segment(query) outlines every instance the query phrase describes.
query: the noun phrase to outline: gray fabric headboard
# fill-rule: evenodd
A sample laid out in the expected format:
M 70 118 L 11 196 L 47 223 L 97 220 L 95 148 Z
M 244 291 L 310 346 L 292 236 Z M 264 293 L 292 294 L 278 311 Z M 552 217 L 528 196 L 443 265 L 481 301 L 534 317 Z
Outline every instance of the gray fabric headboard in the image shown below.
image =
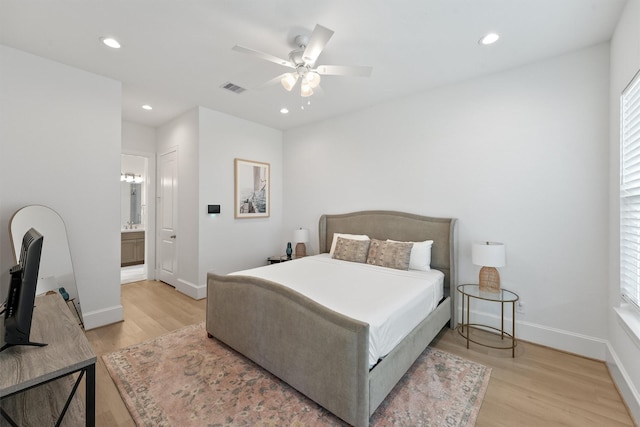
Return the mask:
M 362 211 L 350 213 L 331 215 L 322 215 L 319 221 L 319 239 L 320 253 L 329 253 L 334 233 L 365 234 L 372 238 L 383 240 L 389 239 L 401 241 L 416 241 L 433 240 L 431 267 L 441 271 L 445 274 L 445 295 L 450 295 L 454 301 L 456 280 L 456 271 L 455 218 L 436 218 L 407 213 L 391 211 Z

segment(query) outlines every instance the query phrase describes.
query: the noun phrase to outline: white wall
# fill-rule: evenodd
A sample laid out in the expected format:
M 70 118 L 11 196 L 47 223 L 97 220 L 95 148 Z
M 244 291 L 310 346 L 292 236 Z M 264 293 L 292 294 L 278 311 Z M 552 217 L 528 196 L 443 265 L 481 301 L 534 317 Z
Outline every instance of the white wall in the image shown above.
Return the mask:
M 311 228 L 312 251 L 317 252 L 317 220 L 322 213 L 336 213 L 366 209 L 388 209 L 459 218 L 459 283 L 477 283 L 478 267 L 471 264 L 470 249 L 472 241 L 492 240 L 506 243 L 508 265 L 500 270 L 503 286 L 518 293 L 526 306 L 526 314 L 517 316 L 519 338 L 604 360 L 607 334 L 605 301 L 607 297 L 607 242 L 608 43 L 509 71 L 429 91 L 316 124 L 288 131 L 284 135 L 284 230 L 302 226 Z
M 619 288 L 619 162 L 619 151 L 620 95 L 622 91 L 640 69 L 640 0 L 629 0 L 611 42 L 610 105 L 609 183 L 610 194 L 609 205 L 610 218 L 609 261 L 609 288 L 608 329 L 610 348 L 607 360 L 611 373 L 637 422 L 640 422 L 640 359 L 640 314 L 631 310 L 627 318 L 631 321 L 635 320 L 635 334 L 627 329 L 627 324 L 621 321 L 617 313 L 621 304 Z
M 155 266 L 156 264 L 156 232 L 156 133 L 156 129 L 136 123 L 122 121 L 122 153 L 127 154 L 145 157 L 147 160 L 147 178 L 146 193 L 147 205 L 147 220 L 145 238 L 145 262 L 147 269 L 147 278 L 151 280 L 156 278 Z
M 156 130 L 157 129 L 136 123 L 126 121 L 122 121 L 122 149 L 126 154 L 147 153 L 156 153 Z
M 40 204 L 48 206 L 58 212 L 66 223 L 71 254 L 86 327 L 88 329 L 123 319 L 120 302 L 119 239 L 120 193 L 121 83 L 0 45 L 0 178 L 0 270 L 2 294 L 6 293 L 9 267 L 14 264 L 8 233 L 9 220 L 14 212 L 25 205 Z
M 287 235 L 282 233 L 283 210 L 282 203 L 282 132 L 271 128 L 208 109 L 200 108 L 200 148 L 199 155 L 200 191 L 198 213 L 200 225 L 200 252 L 199 284 L 206 285 L 206 272 L 213 271 L 221 274 L 266 264 L 266 257 L 283 254 L 286 247 Z M 269 218 L 243 219 L 234 219 L 234 158 L 270 163 L 270 192 L 271 213 Z M 207 215 L 207 204 L 221 204 L 221 211 L 219 215 Z

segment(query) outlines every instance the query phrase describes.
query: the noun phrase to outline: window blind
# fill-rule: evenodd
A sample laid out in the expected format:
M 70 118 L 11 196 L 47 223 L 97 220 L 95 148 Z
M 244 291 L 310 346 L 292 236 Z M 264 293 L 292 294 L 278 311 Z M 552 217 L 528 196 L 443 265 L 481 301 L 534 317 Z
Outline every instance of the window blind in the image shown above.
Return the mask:
M 621 295 L 627 301 L 640 308 L 640 71 L 625 89 L 621 97 L 621 146 L 620 153 L 621 157 L 620 168 L 621 173 L 620 186 L 620 277 Z

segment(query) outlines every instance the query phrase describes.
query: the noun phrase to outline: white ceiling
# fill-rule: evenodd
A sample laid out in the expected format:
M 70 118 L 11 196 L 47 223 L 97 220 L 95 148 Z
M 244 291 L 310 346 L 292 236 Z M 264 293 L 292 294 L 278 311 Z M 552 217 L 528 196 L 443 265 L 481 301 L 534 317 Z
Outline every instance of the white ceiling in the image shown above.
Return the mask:
M 280 129 L 288 129 L 438 86 L 517 66 L 609 40 L 626 0 L 343 0 L 0 0 L 0 43 L 72 66 L 121 81 L 123 85 L 122 103 L 123 119 L 155 127 L 198 105 Z M 321 84 L 324 94 L 311 97 L 311 105 L 302 110 L 299 92 L 287 92 L 279 85 L 257 88 L 261 84 L 286 71 L 281 66 L 231 50 L 235 43 L 285 58 L 294 47 L 293 39 L 298 34 L 311 32 L 317 23 L 336 31 L 319 58 L 317 64 L 374 66 L 371 78 L 324 76 Z M 478 45 L 479 37 L 490 31 L 497 31 L 502 38 L 491 47 Z M 116 37 L 124 46 L 118 50 L 105 47 L 98 40 L 104 36 Z M 228 81 L 249 89 L 238 95 L 219 88 Z M 285 105 L 291 111 L 287 116 L 278 112 Z M 143 104 L 153 105 L 153 111 L 141 110 Z

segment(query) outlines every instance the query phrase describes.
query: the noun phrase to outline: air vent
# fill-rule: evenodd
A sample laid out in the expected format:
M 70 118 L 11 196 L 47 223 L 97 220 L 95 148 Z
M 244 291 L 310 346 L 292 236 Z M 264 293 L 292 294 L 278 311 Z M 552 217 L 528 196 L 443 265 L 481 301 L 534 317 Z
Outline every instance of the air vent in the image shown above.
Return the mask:
M 228 82 L 221 85 L 221 88 L 228 90 L 237 94 L 243 93 L 246 89 L 230 82 Z

